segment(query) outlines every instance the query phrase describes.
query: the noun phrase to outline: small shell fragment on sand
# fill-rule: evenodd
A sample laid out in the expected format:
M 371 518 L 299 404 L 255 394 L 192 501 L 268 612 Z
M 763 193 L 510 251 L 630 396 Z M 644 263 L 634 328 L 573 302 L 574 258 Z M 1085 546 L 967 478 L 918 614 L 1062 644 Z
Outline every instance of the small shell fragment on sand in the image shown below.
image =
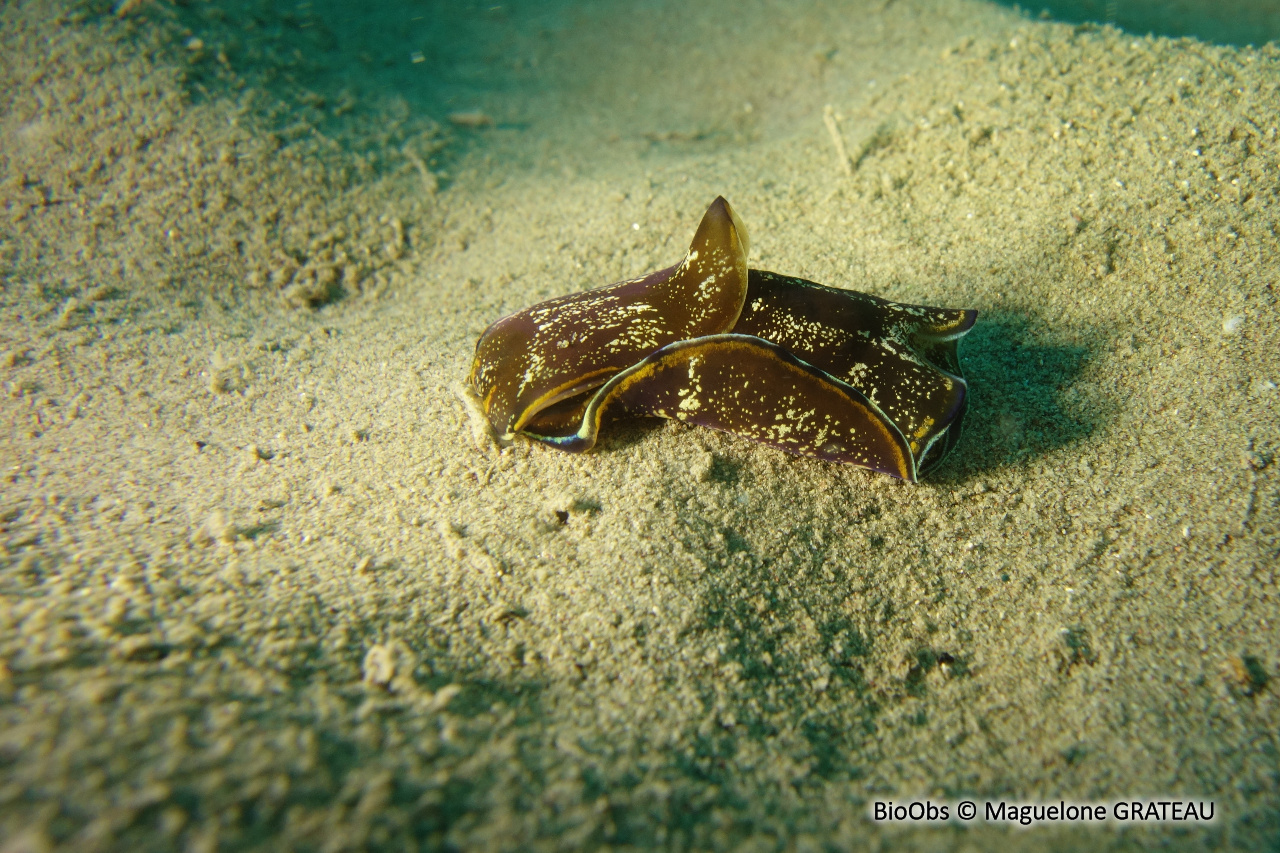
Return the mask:
M 388 687 L 395 676 L 396 671 L 394 655 L 391 648 L 385 645 L 378 644 L 369 648 L 363 660 L 362 669 L 364 682 L 368 684 L 383 687 Z
M 458 127 L 472 128 L 492 127 L 495 123 L 489 115 L 479 110 L 452 112 L 446 117 L 450 123 Z
M 850 177 L 853 173 L 852 162 L 847 151 L 834 109 L 831 105 L 825 105 L 823 115 L 823 120 L 836 151 L 837 163 L 843 174 Z

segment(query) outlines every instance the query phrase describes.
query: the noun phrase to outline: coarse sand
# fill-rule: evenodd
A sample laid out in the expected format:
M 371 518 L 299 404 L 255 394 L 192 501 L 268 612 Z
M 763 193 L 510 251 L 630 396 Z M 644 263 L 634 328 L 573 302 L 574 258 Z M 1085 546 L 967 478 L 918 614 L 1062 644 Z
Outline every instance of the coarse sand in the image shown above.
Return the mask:
M 230 0 L 12 0 L 0 12 L 0 852 L 63 850 L 967 850 L 1274 849 L 1280 845 L 1280 238 L 1280 51 L 1057 22 L 977 0 L 723 0 L 521 4 Z M 908 302 L 979 309 L 979 322 L 960 348 L 973 399 L 957 452 L 918 486 L 673 423 L 617 424 L 587 456 L 492 442 L 463 387 L 477 336 L 492 320 L 536 302 L 677 262 L 707 204 L 722 193 L 752 234 L 751 265 Z M 873 823 L 874 801 L 1109 802 L 1141 798 L 1214 802 L 1212 824 Z

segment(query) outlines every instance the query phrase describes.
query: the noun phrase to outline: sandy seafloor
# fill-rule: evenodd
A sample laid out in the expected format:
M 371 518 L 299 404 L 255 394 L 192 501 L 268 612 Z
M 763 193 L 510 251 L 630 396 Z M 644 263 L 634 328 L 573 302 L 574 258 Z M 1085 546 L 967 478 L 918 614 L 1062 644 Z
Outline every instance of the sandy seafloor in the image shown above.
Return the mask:
M 1279 51 L 1058 23 L 972 0 L 836 0 L 563 4 L 139 2 L 46 2 L 0 8 L 0 419 L 0 850 L 676 849 L 691 850 L 1276 849 L 1280 842 L 1280 451 Z M 715 195 L 730 198 L 752 235 L 752 265 L 906 301 L 980 310 L 961 351 L 973 399 L 957 453 L 920 485 L 790 456 L 719 433 L 658 422 L 616 426 L 589 456 L 518 444 L 499 452 L 458 395 L 478 334 L 494 319 L 540 300 L 674 264 Z M 1206 826 L 874 825 L 872 800 L 1100 801 L 1177 797 L 1214 801 L 1217 820 Z M 828 104 L 850 157 L 846 176 L 822 117 Z

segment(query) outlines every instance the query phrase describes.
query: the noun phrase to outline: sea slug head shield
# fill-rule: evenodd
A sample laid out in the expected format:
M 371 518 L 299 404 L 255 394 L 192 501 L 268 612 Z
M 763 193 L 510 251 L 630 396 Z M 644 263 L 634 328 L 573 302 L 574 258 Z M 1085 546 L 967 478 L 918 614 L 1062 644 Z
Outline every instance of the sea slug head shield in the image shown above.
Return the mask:
M 957 343 L 974 326 L 977 311 L 906 304 L 747 267 L 747 234 L 728 203 L 719 197 L 706 212 L 685 258 L 679 264 L 640 278 L 540 303 L 491 325 L 478 343 L 470 380 L 499 439 L 507 443 L 517 434 L 573 453 L 592 449 L 605 422 L 624 416 L 664 417 L 723 431 L 799 455 L 860 466 L 911 482 L 933 467 L 956 445 L 969 389 L 960 372 Z

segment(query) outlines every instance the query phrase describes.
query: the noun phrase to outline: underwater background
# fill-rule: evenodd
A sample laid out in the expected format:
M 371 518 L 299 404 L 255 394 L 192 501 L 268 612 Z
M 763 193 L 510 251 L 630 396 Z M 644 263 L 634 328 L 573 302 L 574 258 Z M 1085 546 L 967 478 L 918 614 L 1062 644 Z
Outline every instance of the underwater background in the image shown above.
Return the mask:
M 969 0 L 742 0 L 738 2 L 263 2 L 259 0 L 18 0 L 0 13 L 0 850 L 676 849 L 680 850 L 1269 849 L 1280 845 L 1280 462 L 1280 237 L 1280 4 L 1107 1 L 1018 5 Z M 640 275 L 678 262 L 704 209 L 723 194 L 751 233 L 750 265 L 899 301 L 979 311 L 959 354 L 972 393 L 961 440 L 946 462 L 915 486 L 671 422 L 618 423 L 589 455 L 494 441 L 465 384 L 477 338 L 492 321 L 542 300 Z M 1105 802 L 1177 799 L 1214 803 L 1214 821 L 1015 825 L 1009 821 L 873 822 L 875 802 Z

